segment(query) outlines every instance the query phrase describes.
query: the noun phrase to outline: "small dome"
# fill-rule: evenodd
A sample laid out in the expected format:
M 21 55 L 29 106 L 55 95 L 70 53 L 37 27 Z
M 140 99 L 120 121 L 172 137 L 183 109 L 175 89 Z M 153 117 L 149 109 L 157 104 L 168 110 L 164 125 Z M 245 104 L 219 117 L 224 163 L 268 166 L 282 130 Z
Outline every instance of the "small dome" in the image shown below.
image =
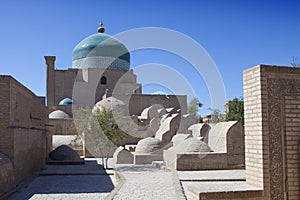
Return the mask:
M 68 98 L 65 98 L 59 102 L 59 105 L 72 105 L 73 103 L 72 99 Z
M 177 145 L 171 148 L 177 152 L 211 152 L 211 150 L 209 146 L 204 142 L 198 139 L 191 137 L 184 140 L 178 144 L 175 144 Z
M 64 161 L 79 161 L 81 160 L 80 157 L 73 149 L 66 145 L 62 145 L 58 147 L 49 153 L 49 158 L 53 160 Z
M 159 153 L 157 152 L 162 151 L 162 143 L 159 139 L 151 137 L 150 137 L 142 139 L 138 142 L 136 148 L 135 153 L 140 154 L 138 153 L 144 154 Z
M 124 102 L 114 97 L 109 97 L 104 99 L 103 99 L 95 104 L 94 108 L 93 109 L 93 113 L 95 113 L 99 108 L 100 112 L 104 107 L 107 110 L 112 110 L 116 111 L 116 110 L 120 111 L 124 109 L 125 104 Z
M 52 112 L 49 114 L 49 119 L 67 119 L 71 117 L 68 115 L 68 114 L 61 110 L 56 110 Z
M 72 67 L 81 69 L 84 68 L 115 68 L 124 70 L 128 71 L 130 63 L 130 55 L 127 48 L 118 40 L 106 34 L 102 33 L 98 33 L 90 36 L 84 39 L 73 49 L 72 61 Z

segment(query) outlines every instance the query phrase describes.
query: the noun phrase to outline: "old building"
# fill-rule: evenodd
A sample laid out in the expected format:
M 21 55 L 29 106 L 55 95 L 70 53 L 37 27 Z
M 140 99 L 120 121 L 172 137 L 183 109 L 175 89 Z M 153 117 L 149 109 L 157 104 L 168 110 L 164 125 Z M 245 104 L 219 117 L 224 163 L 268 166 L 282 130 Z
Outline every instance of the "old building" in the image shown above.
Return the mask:
M 47 104 L 49 112 L 49 121 L 54 126 L 50 128 L 51 135 L 74 135 L 76 131 L 73 120 L 75 110 L 82 108 L 93 108 L 96 103 L 108 97 L 112 96 L 124 102 L 126 106 L 126 114 L 129 116 L 136 115 L 140 115 L 144 109 L 155 104 L 159 104 L 166 108 L 171 108 L 180 109 L 182 113 L 186 113 L 187 107 L 186 95 L 169 95 L 147 94 L 142 94 L 142 84 L 137 82 L 137 76 L 130 67 L 130 54 L 128 49 L 118 40 L 104 33 L 104 29 L 101 23 L 98 33 L 90 35 L 77 44 L 73 50 L 72 55 L 72 67 L 64 70 L 54 68 L 56 56 L 45 56 L 47 71 Z

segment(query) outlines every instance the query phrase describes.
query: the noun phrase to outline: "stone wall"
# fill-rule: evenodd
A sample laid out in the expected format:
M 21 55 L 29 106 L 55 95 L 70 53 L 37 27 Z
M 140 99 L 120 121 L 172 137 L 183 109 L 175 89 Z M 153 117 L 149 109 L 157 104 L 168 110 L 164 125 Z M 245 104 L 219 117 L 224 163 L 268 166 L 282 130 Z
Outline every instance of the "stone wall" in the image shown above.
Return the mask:
M 228 158 L 227 157 L 228 165 L 233 167 L 237 165 L 242 166 L 244 166 L 245 162 L 245 155 L 244 128 L 242 124 L 236 121 L 229 121 L 227 122 L 220 122 L 214 125 L 210 130 L 208 134 L 208 144 L 209 146 L 214 152 L 219 153 L 226 153 Z
M 181 153 L 177 153 L 171 150 L 165 150 L 163 153 L 163 157 L 165 165 L 170 168 L 173 169 L 181 171 L 189 170 L 187 171 L 200 170 L 219 170 L 228 169 L 229 165 L 228 167 L 227 154 L 225 153 L 216 153 L 212 152 L 206 153 L 199 153 L 189 152 Z
M 264 191 L 265 196 L 269 199 L 300 199 L 299 192 L 299 144 L 300 136 L 299 132 L 300 128 L 299 118 L 300 114 L 300 69 L 298 68 L 259 65 L 244 71 L 244 89 L 245 123 L 245 135 L 246 165 L 247 183 L 261 187 Z
M 47 126 L 48 122 L 47 110 L 42 101 L 29 90 L 10 76 L 0 76 L 0 134 L 1 139 L 0 142 L 0 152 L 7 156 L 11 161 L 13 165 L 14 182 L 13 182 L 12 186 L 18 183 L 31 174 L 42 168 L 50 148 L 46 142 L 50 139 Z
M 49 119 L 49 123 L 51 126 L 50 125 L 49 130 L 51 134 L 52 135 L 76 135 L 77 133 L 77 132 L 73 119 Z
M 6 156 L 4 154 L 0 153 L 0 195 L 10 189 L 10 187 L 13 183 L 14 182 L 13 167 L 11 160 Z

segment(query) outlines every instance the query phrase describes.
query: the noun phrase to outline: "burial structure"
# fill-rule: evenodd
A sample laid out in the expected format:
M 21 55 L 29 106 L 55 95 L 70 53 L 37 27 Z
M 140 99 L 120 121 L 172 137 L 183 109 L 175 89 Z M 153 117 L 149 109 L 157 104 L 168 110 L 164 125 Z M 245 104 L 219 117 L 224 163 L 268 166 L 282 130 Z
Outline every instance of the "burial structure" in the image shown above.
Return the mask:
M 300 96 L 300 69 L 291 67 L 283 67 L 263 65 L 259 65 L 244 71 L 243 76 L 244 81 L 245 131 L 245 147 L 247 183 L 258 187 L 262 192 L 263 199 L 300 199 L 300 188 L 299 157 L 300 125 L 299 121 L 300 113 Z
M 232 169 L 243 169 L 245 165 L 244 129 L 243 125 L 235 121 L 227 122 L 221 122 L 216 124 L 211 128 L 209 124 L 204 123 L 200 124 L 195 124 L 195 120 L 188 114 L 181 115 L 180 111 L 173 108 L 164 108 L 161 106 L 155 105 L 144 109 L 140 116 L 134 116 L 135 125 L 130 126 L 130 133 L 134 132 L 134 135 L 143 135 L 145 138 L 138 141 L 136 145 L 125 145 L 127 156 L 134 157 L 133 164 L 150 164 L 156 161 L 164 161 L 165 166 L 173 169 L 182 170 Z M 121 157 L 116 157 L 115 163 L 122 164 Z M 119 149 L 114 153 L 119 155 Z M 140 124 L 144 128 L 139 130 Z M 152 128 L 154 119 L 156 122 Z
M 56 69 L 55 64 L 56 56 L 45 56 L 47 68 L 47 102 L 49 118 L 49 122 L 52 126 L 50 132 L 55 142 L 54 146 L 59 146 L 63 141 L 74 148 L 81 155 L 85 154 L 78 147 L 70 145 L 75 142 L 69 136 L 76 135 L 76 127 L 74 124 L 74 110 L 87 107 L 91 109 L 100 103 L 103 104 L 105 100 L 109 108 L 114 103 L 112 97 L 125 103 L 127 116 L 140 115 L 143 119 L 144 115 L 143 110 L 157 104 L 162 108 L 172 108 L 176 110 L 180 109 L 182 113 L 186 113 L 187 108 L 186 95 L 169 95 L 147 94 L 142 94 L 142 84 L 137 82 L 137 76 L 130 67 L 130 53 L 126 46 L 112 36 L 105 34 L 102 22 L 97 33 L 89 36 L 78 43 L 73 50 L 72 55 L 72 67 L 67 69 Z M 152 135 L 156 130 L 158 121 L 154 118 L 151 123 L 151 128 L 145 136 L 141 135 L 141 138 Z
M 172 139 L 173 143 L 173 147 L 164 151 L 164 162 L 167 167 L 179 170 L 186 170 L 229 169 L 244 168 L 245 159 L 244 154 L 245 154 L 244 145 L 244 132 L 243 125 L 235 121 L 231 121 L 229 122 L 222 122 L 215 124 L 212 128 L 207 124 L 194 124 L 187 128 L 193 132 L 189 134 L 176 134 Z
M 243 71 L 244 95 L 245 131 L 245 157 L 246 181 L 222 181 L 222 183 L 217 181 L 204 182 L 195 187 L 188 188 L 187 194 L 193 199 L 228 199 L 269 200 L 300 199 L 299 145 L 300 137 L 300 125 L 299 121 L 300 113 L 300 68 L 264 65 L 258 65 Z M 209 185 L 215 188 L 214 190 L 203 190 L 204 185 Z

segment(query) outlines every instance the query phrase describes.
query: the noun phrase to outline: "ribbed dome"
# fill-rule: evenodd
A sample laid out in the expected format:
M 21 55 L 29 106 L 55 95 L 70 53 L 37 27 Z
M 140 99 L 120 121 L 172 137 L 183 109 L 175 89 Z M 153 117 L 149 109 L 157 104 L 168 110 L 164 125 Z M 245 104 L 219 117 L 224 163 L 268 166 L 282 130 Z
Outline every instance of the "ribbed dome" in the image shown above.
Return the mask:
M 73 50 L 72 60 L 73 68 L 115 68 L 125 70 L 129 70 L 130 59 L 130 55 L 127 48 L 119 41 L 112 37 L 106 34 L 102 33 L 98 33 L 90 36 L 82 40 Z

